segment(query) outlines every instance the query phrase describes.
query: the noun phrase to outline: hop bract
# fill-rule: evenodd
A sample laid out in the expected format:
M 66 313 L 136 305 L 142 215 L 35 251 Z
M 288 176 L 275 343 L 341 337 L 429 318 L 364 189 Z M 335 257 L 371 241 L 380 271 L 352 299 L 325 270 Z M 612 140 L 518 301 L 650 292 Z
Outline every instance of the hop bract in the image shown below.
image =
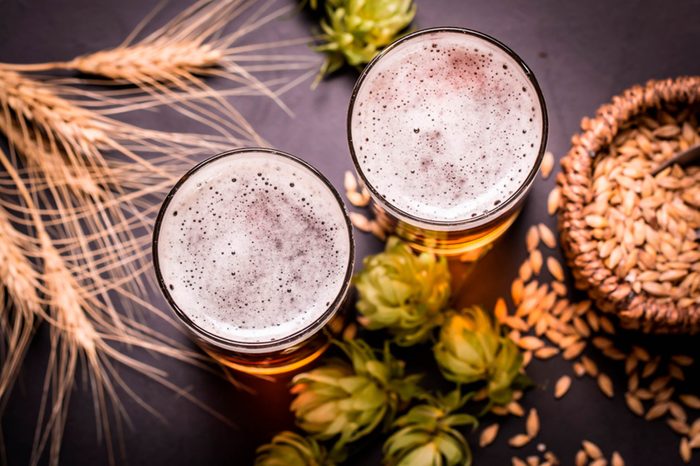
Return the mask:
M 327 18 L 321 22 L 324 43 L 316 49 L 327 53 L 327 59 L 322 70 L 322 74 L 329 74 L 341 67 L 346 62 L 354 67 L 368 63 L 384 47 L 392 42 L 402 30 L 406 28 L 414 18 L 416 10 L 412 0 L 328 0 L 325 2 Z
M 334 466 L 335 464 L 329 457 L 326 451 L 315 439 L 307 438 L 293 432 L 288 431 L 284 431 L 275 436 L 270 443 L 262 446 L 258 448 L 255 466 Z
M 450 315 L 442 327 L 439 340 L 434 349 L 435 358 L 444 377 L 452 381 L 465 384 L 484 381 L 490 398 L 494 403 L 503 404 L 509 402 L 512 396 L 512 386 L 519 374 L 522 363 L 522 354 L 512 340 L 502 335 L 498 326 L 482 308 L 473 307 Z
M 383 360 L 378 360 L 372 349 L 364 341 L 350 341 L 342 343 L 336 343 L 350 359 L 350 363 L 336 360 L 308 372 L 297 375 L 293 380 L 292 393 L 298 396 L 291 403 L 291 410 L 295 413 L 298 425 L 307 432 L 320 439 L 328 439 L 339 436 L 336 448 L 361 437 L 372 431 L 385 419 L 392 420 L 400 401 L 409 399 L 418 392 L 418 376 L 403 377 L 403 362 L 394 359 L 386 348 Z
M 425 253 L 416 256 L 407 245 L 393 236 L 388 241 L 384 252 L 364 259 L 364 270 L 357 274 L 354 280 L 359 294 L 357 309 L 360 314 L 359 322 L 369 329 L 388 329 L 395 337 L 396 342 L 400 345 L 407 346 L 426 340 L 433 328 L 441 323 L 442 317 L 441 311 L 446 305 L 450 296 L 450 276 L 446 259 Z
M 464 402 L 466 398 L 460 398 L 459 391 L 454 391 L 446 397 L 413 407 L 408 413 L 397 420 L 395 425 L 398 429 L 392 436 L 388 438 L 384 446 L 384 463 L 389 466 L 420 466 L 429 465 L 462 466 L 471 464 L 471 452 L 465 438 L 453 427 L 466 425 L 477 426 L 477 420 L 473 415 L 454 413 Z

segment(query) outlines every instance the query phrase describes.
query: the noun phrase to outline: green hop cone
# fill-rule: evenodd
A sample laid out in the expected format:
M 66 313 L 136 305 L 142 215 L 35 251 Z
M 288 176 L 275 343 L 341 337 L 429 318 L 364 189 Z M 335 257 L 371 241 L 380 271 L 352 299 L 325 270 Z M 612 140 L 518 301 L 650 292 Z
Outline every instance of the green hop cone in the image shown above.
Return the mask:
M 444 378 L 458 383 L 467 384 L 481 381 L 485 382 L 489 398 L 493 403 L 504 404 L 511 400 L 514 383 L 519 381 L 519 375 L 523 359 L 521 352 L 509 337 L 501 335 L 499 327 L 484 310 L 478 307 L 464 309 L 461 313 L 452 313 L 443 324 L 438 342 L 434 348 L 434 355 Z
M 307 438 L 293 432 L 285 431 L 276 435 L 269 444 L 264 445 L 258 448 L 255 466 L 334 466 L 336 463 L 331 460 L 324 447 L 320 445 L 315 439 Z
M 365 258 L 363 270 L 355 276 L 354 281 L 359 294 L 357 309 L 361 316 L 357 319 L 362 325 L 371 330 L 386 328 L 392 333 L 397 344 L 407 346 L 422 342 L 429 338 L 432 329 L 441 323 L 443 316 L 441 312 L 448 302 L 450 295 L 450 274 L 446 259 L 425 252 L 416 256 L 409 247 L 394 237 L 390 237 L 384 252 Z
M 402 30 L 406 29 L 415 16 L 416 9 L 412 0 L 327 0 L 325 4 L 327 18 L 321 21 L 323 44 L 316 49 L 327 54 L 327 58 L 321 70 L 321 76 L 332 73 L 347 63 L 353 66 L 360 66 L 371 61 L 380 50 L 394 40 Z
M 421 466 L 430 465 L 459 466 L 471 464 L 471 451 L 464 437 L 455 427 L 469 425 L 476 427 L 477 423 L 476 417 L 466 414 L 455 413 L 471 395 L 461 398 L 459 391 L 455 390 L 446 396 L 439 399 L 430 400 L 425 404 L 415 406 L 405 415 L 399 418 L 394 425 L 399 429 L 389 437 L 384 445 L 384 463 L 388 466 Z
M 419 376 L 404 376 L 404 365 L 402 361 L 394 359 L 386 347 L 382 360 L 377 359 L 375 353 L 363 340 L 335 342 L 349 359 L 350 363 L 343 360 L 330 361 L 325 365 L 293 377 L 291 393 L 296 396 L 291 405 L 291 410 L 295 413 L 298 425 L 305 431 L 319 439 L 324 440 L 339 436 L 335 449 L 360 438 L 374 430 L 382 421 L 391 422 L 400 403 L 406 401 L 419 394 L 420 390 L 418 384 Z

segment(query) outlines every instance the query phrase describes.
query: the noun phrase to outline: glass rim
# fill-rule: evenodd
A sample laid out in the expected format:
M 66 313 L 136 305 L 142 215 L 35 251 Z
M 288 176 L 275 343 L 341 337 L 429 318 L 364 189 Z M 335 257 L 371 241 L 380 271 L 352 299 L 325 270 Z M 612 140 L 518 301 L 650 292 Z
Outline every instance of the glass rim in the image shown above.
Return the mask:
M 504 212 L 508 212 L 520 200 L 536 178 L 546 149 L 548 126 L 548 118 L 546 106 L 543 94 L 534 74 L 522 58 L 501 41 L 487 34 L 471 29 L 460 27 L 442 26 L 418 30 L 405 35 L 391 43 L 375 56 L 361 72 L 355 83 L 351 96 L 346 119 L 348 143 L 352 159 L 356 172 L 375 199 L 392 213 L 398 214 L 400 220 L 406 219 L 413 222 L 438 228 L 481 226 L 496 218 Z M 449 32 L 470 35 L 490 43 L 503 51 L 519 66 L 534 88 L 541 109 L 542 121 L 542 135 L 536 159 L 527 177 L 509 197 L 493 210 L 467 219 L 451 220 L 435 220 L 422 218 L 398 208 L 381 196 L 367 178 L 360 165 L 354 146 L 352 132 L 352 119 L 356 98 L 366 78 L 376 64 L 398 46 L 415 38 L 427 34 L 441 32 Z
M 350 286 L 354 267 L 355 253 L 355 247 L 352 226 L 347 209 L 339 193 L 328 179 L 317 169 L 307 162 L 293 155 L 276 149 L 260 147 L 246 147 L 226 151 L 216 154 L 199 162 L 185 173 L 174 185 L 163 200 L 154 224 L 151 246 L 152 257 L 157 283 L 163 295 L 171 308 L 186 327 L 208 342 L 217 346 L 227 348 L 255 350 L 250 352 L 257 352 L 281 350 L 294 344 L 304 341 L 323 327 L 336 313 L 347 296 Z M 245 342 L 222 337 L 203 328 L 194 322 L 180 307 L 175 301 L 169 291 L 161 272 L 158 253 L 159 237 L 162 222 L 166 212 L 173 198 L 179 189 L 188 181 L 190 177 L 206 166 L 216 161 L 227 157 L 256 152 L 274 155 L 290 160 L 306 169 L 327 187 L 334 196 L 343 215 L 347 229 L 349 242 L 348 262 L 343 283 L 336 297 L 322 314 L 309 325 L 283 338 L 267 342 Z

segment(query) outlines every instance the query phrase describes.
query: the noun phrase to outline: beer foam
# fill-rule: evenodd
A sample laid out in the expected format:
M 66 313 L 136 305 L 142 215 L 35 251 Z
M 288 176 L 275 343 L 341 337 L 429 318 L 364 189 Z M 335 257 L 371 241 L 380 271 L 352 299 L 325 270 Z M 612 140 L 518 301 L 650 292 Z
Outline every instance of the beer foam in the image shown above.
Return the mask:
M 487 214 L 511 198 L 526 181 L 537 160 L 543 136 L 543 114 L 537 91 L 518 61 L 494 44 L 476 36 L 455 31 L 440 31 L 420 34 L 398 44 L 370 68 L 359 86 L 351 112 L 351 139 L 359 169 L 373 189 L 392 206 L 416 218 L 430 222 L 449 222 L 464 221 Z
M 197 326 L 219 337 L 242 343 L 274 342 L 300 331 L 319 320 L 345 289 L 351 254 L 351 235 L 342 206 L 331 189 L 309 169 L 293 159 L 267 152 L 256 151 L 231 154 L 214 160 L 194 171 L 175 193 L 163 214 L 157 243 L 158 264 L 164 284 L 173 301 Z

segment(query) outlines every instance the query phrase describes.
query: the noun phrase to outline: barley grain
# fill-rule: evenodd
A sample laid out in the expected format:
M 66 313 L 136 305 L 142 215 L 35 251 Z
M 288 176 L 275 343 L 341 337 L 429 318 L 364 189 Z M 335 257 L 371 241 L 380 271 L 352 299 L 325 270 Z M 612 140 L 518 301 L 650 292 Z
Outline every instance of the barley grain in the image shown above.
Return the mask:
M 535 408 L 531 408 L 529 412 L 527 417 L 525 427 L 526 425 L 526 432 L 529 437 L 532 438 L 536 437 L 539 432 L 540 428 L 540 422 L 538 414 Z
M 525 434 L 518 434 L 510 438 L 508 442 L 510 446 L 516 448 L 520 448 L 526 445 L 531 440 L 529 436 Z
M 555 385 L 554 394 L 555 398 L 559 399 L 563 397 L 567 393 L 570 388 L 571 384 L 571 377 L 564 375 L 558 379 Z
M 599 459 L 603 458 L 603 454 L 600 448 L 596 444 L 592 442 L 587 440 L 583 440 L 582 445 L 583 449 L 588 456 L 592 459 Z
M 550 216 L 555 215 L 559 207 L 561 198 L 561 192 L 559 187 L 555 187 L 555 188 L 551 190 L 548 196 L 547 201 L 547 211 Z
M 689 442 L 687 437 L 682 437 L 679 448 L 679 452 L 682 459 L 685 463 L 689 463 L 691 459 L 692 453 Z
M 614 397 L 614 391 L 612 382 L 606 374 L 600 373 L 597 379 L 598 385 L 601 390 L 604 394 L 610 398 Z
M 552 171 L 554 164 L 554 157 L 551 152 L 547 151 L 544 155 L 542 160 L 541 167 L 541 171 L 543 179 L 547 179 L 550 175 Z
M 633 394 L 629 392 L 625 394 L 625 400 L 628 407 L 633 413 L 639 416 L 644 416 L 644 408 L 642 402 Z
M 700 409 L 700 397 L 690 394 L 684 394 L 679 396 L 679 398 L 683 404 L 684 404 L 688 407 L 694 409 Z
M 495 423 L 483 429 L 479 439 L 479 446 L 484 447 L 492 443 L 495 439 L 498 433 L 499 429 L 499 424 Z
M 556 280 L 563 281 L 564 279 L 564 273 L 561 265 L 555 258 L 551 256 L 547 258 L 547 267 L 550 273 Z
M 611 466 L 625 466 L 625 463 L 622 457 L 619 452 L 615 451 L 614 451 L 611 458 Z

